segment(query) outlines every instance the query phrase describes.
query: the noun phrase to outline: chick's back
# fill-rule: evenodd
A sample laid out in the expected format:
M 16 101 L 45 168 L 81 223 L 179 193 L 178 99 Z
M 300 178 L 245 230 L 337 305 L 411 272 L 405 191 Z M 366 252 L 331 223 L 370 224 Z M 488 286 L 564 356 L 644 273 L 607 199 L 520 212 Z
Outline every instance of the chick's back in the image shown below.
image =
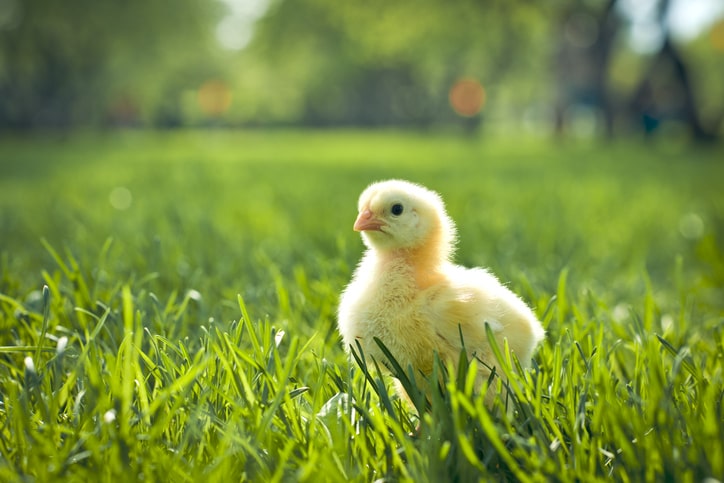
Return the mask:
M 519 360 L 522 367 L 528 367 L 534 350 L 544 335 L 544 330 L 531 309 L 516 295 L 506 287 L 493 275 L 486 270 L 479 268 L 470 269 L 450 264 L 445 267 L 445 284 L 436 300 L 431 301 L 434 307 L 431 316 L 431 322 L 437 329 L 436 333 L 439 339 L 438 350 L 444 358 L 457 358 L 464 344 L 469 355 L 474 356 L 492 366 L 496 364 L 487 336 L 485 324 L 489 324 L 496 337 L 497 344 L 502 350 L 506 339 L 509 348 Z

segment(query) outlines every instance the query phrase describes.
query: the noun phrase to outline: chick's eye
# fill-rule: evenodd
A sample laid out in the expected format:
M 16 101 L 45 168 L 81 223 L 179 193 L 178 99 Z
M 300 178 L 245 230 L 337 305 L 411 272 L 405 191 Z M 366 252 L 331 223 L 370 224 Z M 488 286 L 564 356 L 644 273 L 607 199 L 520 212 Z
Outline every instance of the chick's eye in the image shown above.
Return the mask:
M 396 216 L 398 216 L 402 214 L 404 210 L 403 204 L 397 203 L 391 206 L 391 213 Z

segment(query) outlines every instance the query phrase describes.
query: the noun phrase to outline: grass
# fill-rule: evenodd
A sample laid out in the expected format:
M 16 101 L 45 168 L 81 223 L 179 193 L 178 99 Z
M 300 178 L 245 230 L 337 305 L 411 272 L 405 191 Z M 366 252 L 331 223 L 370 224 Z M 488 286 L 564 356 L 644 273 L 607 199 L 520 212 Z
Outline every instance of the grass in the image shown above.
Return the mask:
M 724 253 L 724 169 L 719 152 L 664 145 L 555 143 L 534 140 L 489 140 L 395 132 L 313 131 L 48 133 L 0 138 L 0 415 L 0 481 L 234 481 L 398 481 L 570 481 L 698 481 L 724 478 Z M 528 373 L 516 371 L 516 361 L 501 357 L 495 369 L 510 376 L 496 404 L 488 411 L 471 389 L 476 367 L 462 353 L 459 369 L 437 364 L 445 389 L 435 393 L 430 410 L 406 406 L 393 394 L 390 378 L 348 359 L 336 333 L 336 301 L 362 251 L 361 242 L 351 230 L 358 194 L 370 181 L 402 176 L 440 191 L 460 231 L 459 263 L 489 266 L 536 310 L 548 333 Z

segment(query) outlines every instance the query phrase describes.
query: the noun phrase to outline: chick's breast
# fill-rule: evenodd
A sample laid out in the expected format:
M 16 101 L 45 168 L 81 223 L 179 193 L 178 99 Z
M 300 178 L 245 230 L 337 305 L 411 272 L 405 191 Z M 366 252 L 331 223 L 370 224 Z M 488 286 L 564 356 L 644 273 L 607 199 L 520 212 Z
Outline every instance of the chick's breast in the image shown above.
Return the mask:
M 378 362 L 389 367 L 389 363 L 374 339 L 378 338 L 390 351 L 404 369 L 410 364 L 417 370 L 426 373 L 432 368 L 433 355 L 437 349 L 437 340 L 432 322 L 429 300 L 433 295 L 434 289 L 419 291 L 410 281 L 410 277 L 405 274 L 406 267 L 388 267 L 383 271 L 378 268 L 373 270 L 373 264 L 366 265 L 364 259 L 356 271 L 354 278 L 343 293 L 339 309 L 339 331 L 348 350 L 357 350 L 357 342 L 361 347 L 365 358 L 373 358 Z

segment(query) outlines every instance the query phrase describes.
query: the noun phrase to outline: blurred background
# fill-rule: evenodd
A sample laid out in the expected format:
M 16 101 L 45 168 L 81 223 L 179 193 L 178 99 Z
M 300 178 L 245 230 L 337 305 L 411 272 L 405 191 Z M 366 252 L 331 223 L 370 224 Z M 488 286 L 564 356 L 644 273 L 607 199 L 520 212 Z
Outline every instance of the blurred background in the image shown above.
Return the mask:
M 724 112 L 724 0 L 552 0 L 541 3 L 523 0 L 419 0 L 344 2 L 329 0 L 116 0 L 0 0 L 0 128 L 18 130 L 45 128 L 120 127 L 393 126 L 421 129 L 454 129 L 482 136 L 501 132 L 598 138 L 630 136 L 667 136 L 703 143 L 722 136 Z

